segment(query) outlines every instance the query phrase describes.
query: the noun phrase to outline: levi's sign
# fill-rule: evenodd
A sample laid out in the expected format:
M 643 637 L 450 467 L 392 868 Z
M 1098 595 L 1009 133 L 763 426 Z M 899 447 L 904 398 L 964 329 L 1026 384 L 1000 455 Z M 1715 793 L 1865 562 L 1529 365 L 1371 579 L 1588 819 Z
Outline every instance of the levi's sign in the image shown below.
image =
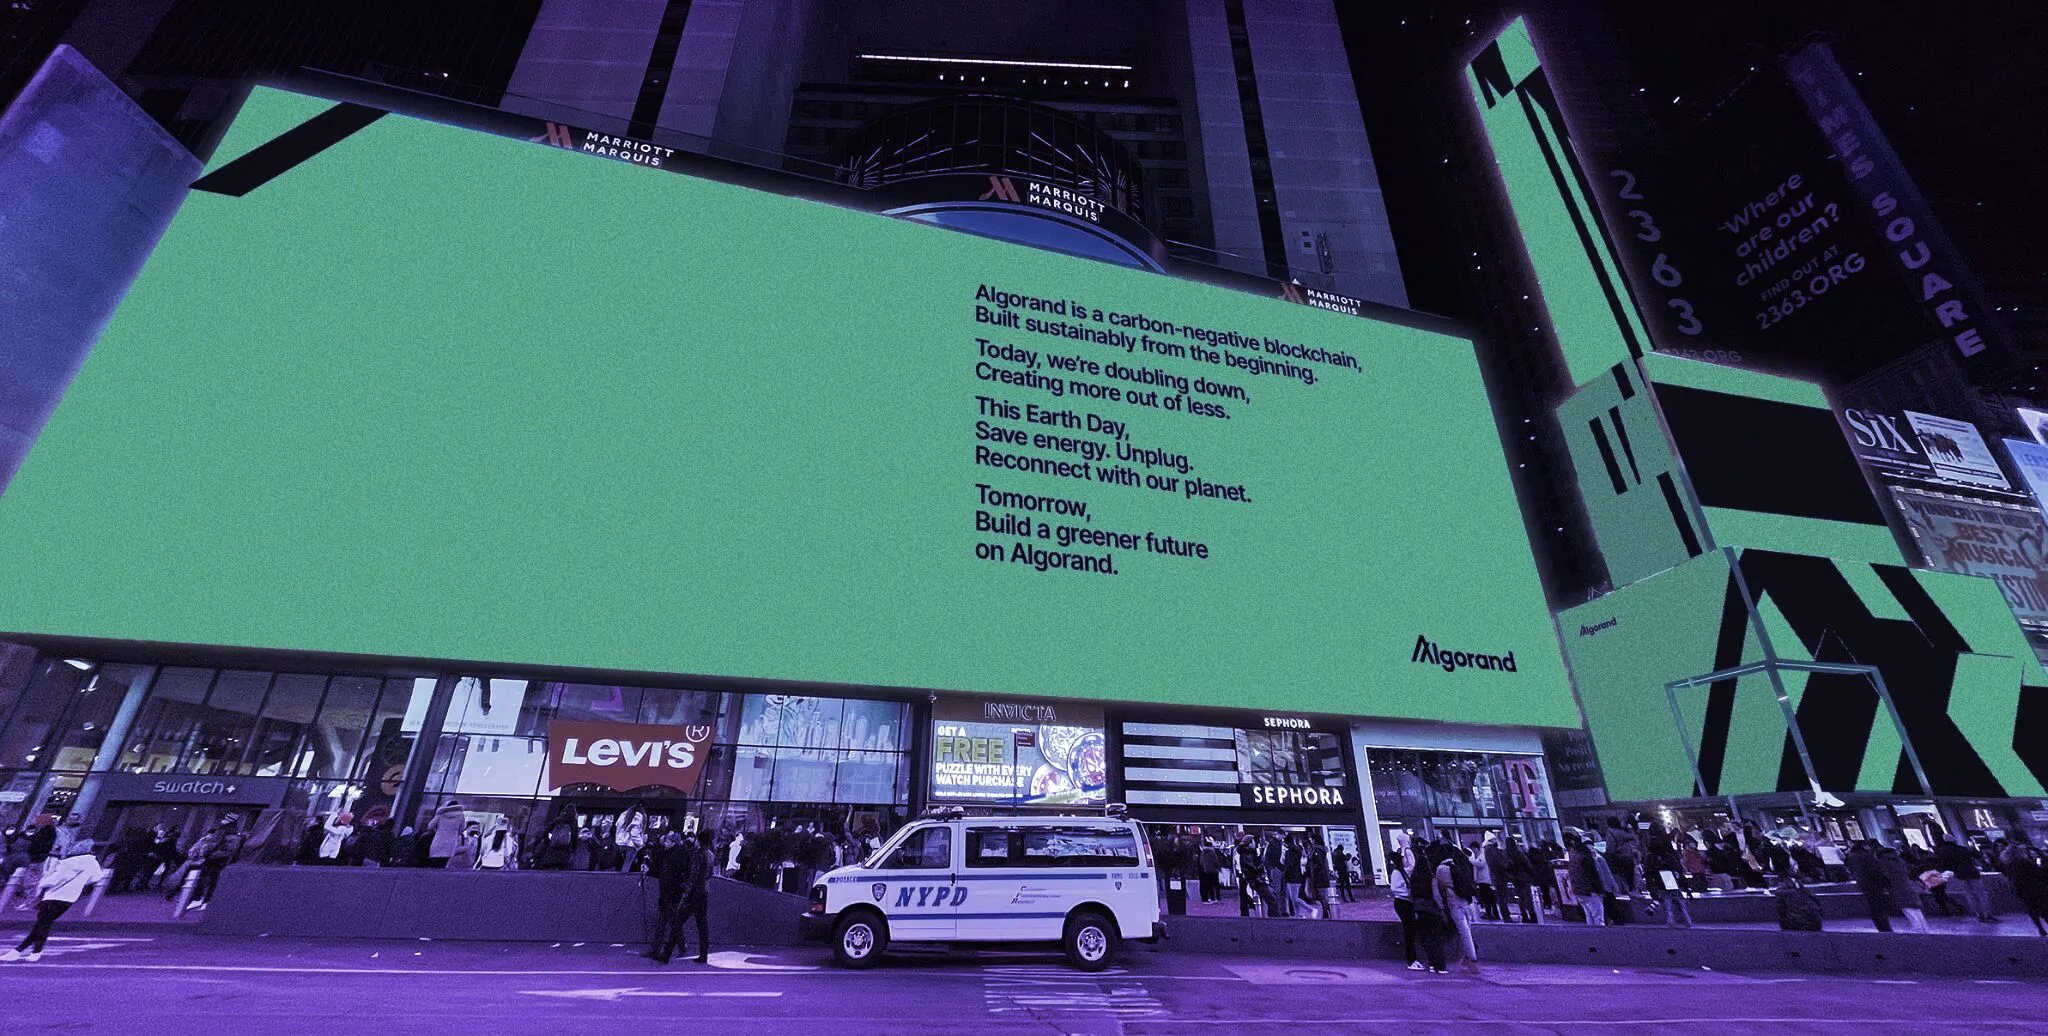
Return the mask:
M 556 721 L 550 725 L 548 741 L 549 786 L 551 791 L 572 784 L 594 784 L 622 791 L 647 786 L 662 786 L 693 794 L 701 775 L 711 736 L 710 726 L 669 726 L 567 721 Z

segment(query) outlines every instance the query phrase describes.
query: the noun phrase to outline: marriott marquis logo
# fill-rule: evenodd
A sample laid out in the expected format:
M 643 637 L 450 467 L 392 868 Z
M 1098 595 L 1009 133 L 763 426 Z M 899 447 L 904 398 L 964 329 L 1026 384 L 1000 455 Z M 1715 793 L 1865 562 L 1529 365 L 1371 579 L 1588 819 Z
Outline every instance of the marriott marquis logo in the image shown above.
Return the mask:
M 1470 652 L 1445 650 L 1428 639 L 1426 635 L 1419 635 L 1410 662 L 1437 665 L 1448 673 L 1463 668 L 1510 672 L 1517 672 L 1514 654 L 1511 650 L 1505 656 Z

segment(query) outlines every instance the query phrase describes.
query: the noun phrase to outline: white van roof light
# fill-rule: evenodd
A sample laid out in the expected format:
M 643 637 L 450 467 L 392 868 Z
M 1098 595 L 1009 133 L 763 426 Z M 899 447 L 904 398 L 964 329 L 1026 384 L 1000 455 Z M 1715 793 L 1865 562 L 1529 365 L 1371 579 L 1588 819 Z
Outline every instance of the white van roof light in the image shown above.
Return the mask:
M 939 805 L 927 808 L 920 816 L 924 819 L 949 820 L 963 819 L 966 815 L 965 807 L 958 805 Z

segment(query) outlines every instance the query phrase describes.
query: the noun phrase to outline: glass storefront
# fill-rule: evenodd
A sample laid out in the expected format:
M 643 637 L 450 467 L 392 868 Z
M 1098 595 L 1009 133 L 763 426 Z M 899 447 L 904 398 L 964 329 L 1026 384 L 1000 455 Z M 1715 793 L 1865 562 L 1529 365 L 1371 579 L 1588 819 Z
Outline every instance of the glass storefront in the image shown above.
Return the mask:
M 670 829 L 718 831 L 722 846 L 743 831 L 763 843 L 824 838 L 841 854 L 902 824 L 909 804 L 912 706 L 907 702 L 552 681 L 478 674 L 453 679 L 114 663 L 44 656 L 17 645 L 0 645 L 0 823 L 12 828 L 45 813 L 80 818 L 82 833 L 104 841 L 162 826 L 184 843 L 232 813 L 249 836 L 246 860 L 307 863 L 325 823 L 348 815 L 361 853 L 401 864 L 447 855 L 432 837 L 456 816 L 495 848 L 489 866 L 621 867 L 635 844 Z M 437 686 L 449 697 L 430 751 L 413 750 L 432 713 Z M 563 819 L 570 825 L 568 852 L 549 854 L 550 827 Z M 417 783 L 416 811 L 394 818 L 410 778 Z M 549 736 L 555 730 L 580 732 L 583 742 Z
M 1461 844 L 1479 843 L 1487 832 L 1518 835 L 1526 846 L 1560 838 L 1561 834 L 1541 755 L 1373 747 L 1366 750 L 1374 802 L 1385 850 L 1391 848 L 1400 832 L 1422 839 L 1453 838 Z

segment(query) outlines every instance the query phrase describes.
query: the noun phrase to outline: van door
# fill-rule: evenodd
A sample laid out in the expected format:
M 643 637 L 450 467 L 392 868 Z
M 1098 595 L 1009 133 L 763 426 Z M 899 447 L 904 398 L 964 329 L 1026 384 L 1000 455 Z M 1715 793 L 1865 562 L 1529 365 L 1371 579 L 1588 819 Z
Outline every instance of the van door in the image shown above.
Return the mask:
M 951 827 L 943 823 L 910 830 L 874 871 L 869 890 L 888 920 L 891 939 L 901 941 L 948 941 L 955 937 L 956 898 L 961 888 L 957 878 Z
M 1035 911 L 1023 890 L 1024 885 L 1014 878 L 1021 856 L 1021 835 L 1017 825 L 971 824 L 963 827 L 963 867 L 959 883 L 967 891 L 956 913 L 959 940 L 968 941 L 996 941 L 1041 938 L 1030 932 L 1034 920 L 1023 915 Z

